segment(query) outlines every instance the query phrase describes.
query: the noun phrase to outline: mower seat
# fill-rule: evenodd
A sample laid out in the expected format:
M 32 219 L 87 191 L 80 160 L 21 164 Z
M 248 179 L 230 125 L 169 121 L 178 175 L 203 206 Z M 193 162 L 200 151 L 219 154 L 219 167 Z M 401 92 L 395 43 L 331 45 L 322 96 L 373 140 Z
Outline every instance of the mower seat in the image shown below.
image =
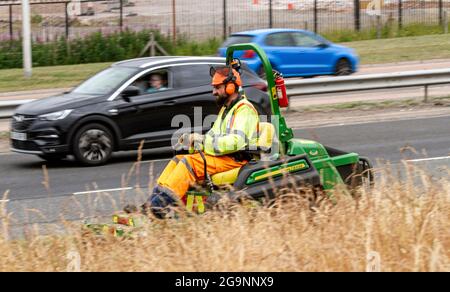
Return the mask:
M 217 186 L 234 184 L 234 183 L 237 179 L 241 167 L 238 167 L 225 172 L 218 173 L 212 176 L 211 177 L 213 184 Z
M 275 132 L 275 128 L 271 123 L 261 122 L 259 125 L 259 129 L 258 138 L 256 144 L 256 150 L 249 151 L 250 153 L 255 154 L 259 154 L 262 152 L 269 152 L 271 148 Z M 211 177 L 213 184 L 217 186 L 226 185 L 232 185 L 237 179 L 241 168 L 239 167 L 225 172 L 217 173 Z

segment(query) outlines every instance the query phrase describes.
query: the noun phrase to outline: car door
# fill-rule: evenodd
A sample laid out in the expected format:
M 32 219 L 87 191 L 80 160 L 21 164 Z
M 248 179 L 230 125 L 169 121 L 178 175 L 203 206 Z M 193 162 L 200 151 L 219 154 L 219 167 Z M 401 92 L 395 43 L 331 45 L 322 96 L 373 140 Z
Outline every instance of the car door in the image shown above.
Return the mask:
M 210 120 L 214 119 L 214 115 L 217 115 L 218 109 L 215 101 L 215 97 L 212 95 L 211 78 L 209 74 L 211 66 L 220 64 L 206 63 L 203 64 L 195 63 L 185 64 L 173 67 L 174 87 L 178 91 L 177 104 L 177 110 L 178 114 L 186 116 L 189 120 L 189 125 L 181 125 L 177 122 L 181 119 L 172 121 L 174 131 L 184 127 L 189 126 L 191 131 L 199 131 L 206 132 L 210 127 Z M 210 117 L 206 120 L 205 120 L 208 116 Z
M 123 137 L 126 141 L 125 143 L 131 145 L 136 145 L 143 140 L 147 143 L 160 144 L 170 136 L 169 130 L 171 126 L 171 120 L 177 111 L 177 102 L 178 92 L 173 86 L 173 73 L 171 67 L 157 69 L 158 73 L 163 72 L 167 77 L 167 84 L 162 90 L 149 92 L 142 90 L 140 95 L 131 97 L 128 102 L 122 98 L 117 98 L 118 105 L 115 106 L 117 124 L 119 125 Z M 152 71 L 137 80 L 144 80 L 156 72 Z
M 267 35 L 264 41 L 264 49 L 270 58 L 272 63 L 276 65 L 276 69 L 282 73 L 287 76 L 291 75 L 297 71 L 299 66 L 303 63 L 299 58 L 298 54 L 299 50 L 298 47 L 296 47 L 291 35 L 289 32 L 278 32 Z
M 292 72 L 296 75 L 306 75 L 304 76 L 312 75 L 329 74 L 332 66 L 332 59 L 333 53 L 329 46 L 324 45 L 324 43 L 313 36 L 302 32 L 292 32 L 291 34 L 296 46 L 298 49 L 298 54 L 294 58 L 296 63 L 301 63 L 301 66 L 298 66 L 298 72 Z

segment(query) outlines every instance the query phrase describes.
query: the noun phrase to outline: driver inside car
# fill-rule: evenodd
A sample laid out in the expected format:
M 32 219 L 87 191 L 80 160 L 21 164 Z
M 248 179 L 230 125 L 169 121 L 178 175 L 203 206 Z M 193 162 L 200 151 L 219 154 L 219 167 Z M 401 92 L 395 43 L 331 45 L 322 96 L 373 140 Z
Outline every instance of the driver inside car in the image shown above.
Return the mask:
M 156 92 L 163 90 L 167 90 L 168 88 L 164 85 L 166 84 L 166 80 L 163 78 L 162 74 L 156 73 L 152 74 L 151 73 L 149 80 L 149 86 L 146 91 L 147 93 L 151 93 Z

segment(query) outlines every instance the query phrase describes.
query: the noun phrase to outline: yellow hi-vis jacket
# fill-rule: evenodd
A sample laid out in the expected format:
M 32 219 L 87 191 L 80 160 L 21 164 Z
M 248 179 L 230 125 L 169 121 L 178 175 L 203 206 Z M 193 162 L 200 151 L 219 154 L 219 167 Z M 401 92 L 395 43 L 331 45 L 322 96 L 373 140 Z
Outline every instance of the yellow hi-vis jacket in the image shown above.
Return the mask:
M 210 131 L 204 136 L 204 150 L 207 155 L 218 156 L 225 155 L 248 149 L 252 145 L 256 145 L 259 128 L 259 117 L 257 112 L 253 105 L 248 101 L 246 97 L 243 95 L 238 97 L 236 101 L 231 104 L 230 108 L 222 107 L 214 124 Z

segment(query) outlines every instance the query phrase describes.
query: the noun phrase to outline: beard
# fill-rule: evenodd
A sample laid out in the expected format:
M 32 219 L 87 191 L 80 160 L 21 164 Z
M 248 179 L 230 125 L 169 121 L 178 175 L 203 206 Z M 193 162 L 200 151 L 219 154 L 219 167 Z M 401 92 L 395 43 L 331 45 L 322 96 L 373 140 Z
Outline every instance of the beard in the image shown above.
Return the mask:
M 220 107 L 224 106 L 224 105 L 226 102 L 229 96 L 225 94 L 222 95 L 218 94 L 216 96 L 216 104 Z

